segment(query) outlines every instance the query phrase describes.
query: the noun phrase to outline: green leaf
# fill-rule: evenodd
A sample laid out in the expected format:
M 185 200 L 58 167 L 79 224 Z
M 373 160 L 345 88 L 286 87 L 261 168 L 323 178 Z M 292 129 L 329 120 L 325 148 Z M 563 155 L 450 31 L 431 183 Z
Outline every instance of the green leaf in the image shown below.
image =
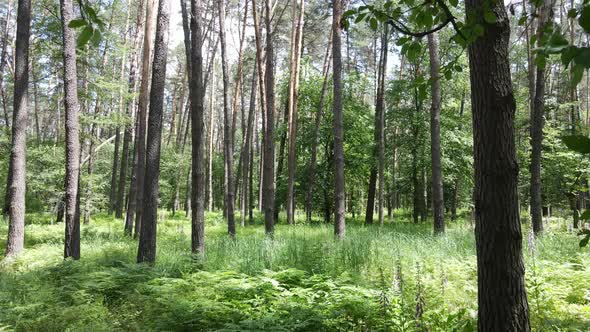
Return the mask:
M 569 17 L 567 18 L 574 18 L 576 17 L 578 13 L 576 9 L 575 8 L 571 8 L 573 9 L 568 10 L 567 16 Z
M 362 21 L 365 17 L 367 13 L 361 13 L 356 17 L 355 22 L 356 23 L 358 23 Z
M 574 46 L 570 46 L 566 48 L 561 52 L 561 60 L 563 65 L 567 68 L 572 60 L 575 58 L 578 53 L 578 48 Z
M 378 27 L 378 22 L 376 18 L 375 17 L 371 17 L 369 21 L 370 26 L 372 30 L 376 31 Z
M 582 9 L 580 16 L 578 20 L 579 25 L 584 29 L 587 33 L 590 32 L 590 7 L 589 5 L 585 5 Z
M 74 19 L 76 20 L 71 20 L 69 24 L 67 25 L 71 28 L 77 28 L 88 25 L 87 24 L 87 22 L 83 19 Z
M 518 26 L 523 26 L 527 23 L 528 17 L 529 16 L 523 15 L 518 21 Z
M 580 216 L 580 219 L 585 220 L 589 220 L 590 218 L 590 209 L 585 210 Z
M 92 44 L 94 47 L 98 47 L 102 39 L 102 35 L 100 31 L 101 30 L 95 29 L 91 39 Z
M 484 13 L 483 18 L 484 16 L 484 21 L 489 24 L 494 24 L 497 22 L 497 18 L 493 11 L 489 10 L 485 10 Z
M 458 0 L 449 0 L 450 5 L 453 7 L 457 7 L 458 5 Z
M 572 87 L 575 87 L 581 80 L 583 76 L 584 72 L 584 67 L 577 64 L 572 68 L 572 77 L 570 83 Z
M 93 34 L 94 29 L 90 26 L 86 26 L 79 36 L 78 35 L 77 43 L 77 47 L 79 48 L 83 48 L 88 42 L 92 36 Z
M 587 246 L 590 240 L 590 230 L 586 229 L 584 229 L 577 234 L 585 237 L 581 240 L 580 241 L 579 245 L 580 247 L 584 247 Z
M 590 154 L 590 138 L 582 135 L 570 135 L 562 137 L 562 140 L 569 149 L 579 153 L 586 154 Z

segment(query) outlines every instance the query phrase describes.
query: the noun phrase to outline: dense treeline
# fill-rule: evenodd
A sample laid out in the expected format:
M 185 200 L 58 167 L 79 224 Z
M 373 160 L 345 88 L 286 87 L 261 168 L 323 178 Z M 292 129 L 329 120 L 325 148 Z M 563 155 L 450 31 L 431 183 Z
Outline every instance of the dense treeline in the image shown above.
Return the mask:
M 419 2 L 408 0 L 367 3 L 355 1 L 183 0 L 33 1 L 9 0 L 0 7 L 1 26 L 0 83 L 1 100 L 0 177 L 7 184 L 0 200 L 8 224 L 5 259 L 18 257 L 25 248 L 25 233 L 30 220 L 44 215 L 51 223 L 65 223 L 64 258 L 84 259 L 80 231 L 104 214 L 114 217 L 121 233 L 138 240 L 137 262 L 157 263 L 158 226 L 170 216 L 190 218 L 190 251 L 197 257 L 207 257 L 206 212 L 221 211 L 232 241 L 262 216 L 266 237 L 275 238 L 275 224 L 333 224 L 335 240 L 345 240 L 347 223 L 384 226 L 407 220 L 416 225 L 429 224 L 434 236 L 442 236 L 458 218 L 475 225 L 478 291 L 478 326 L 480 331 L 527 331 L 531 329 L 523 253 L 524 226 L 541 238 L 554 215 L 564 218 L 567 229 L 583 229 L 588 205 L 588 159 L 574 151 L 590 153 L 586 137 L 590 123 L 590 86 L 587 35 L 590 30 L 590 8 L 586 2 L 525 1 L 508 3 L 484 0 Z

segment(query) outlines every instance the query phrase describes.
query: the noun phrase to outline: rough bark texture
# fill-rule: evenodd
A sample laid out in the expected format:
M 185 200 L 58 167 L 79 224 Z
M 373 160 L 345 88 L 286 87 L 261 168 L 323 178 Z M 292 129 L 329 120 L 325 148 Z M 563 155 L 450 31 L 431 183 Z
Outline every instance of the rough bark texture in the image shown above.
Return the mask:
M 533 107 L 531 113 L 531 123 L 530 127 L 531 143 L 531 155 L 530 172 L 531 176 L 530 185 L 530 202 L 531 218 L 534 234 L 538 235 L 543 231 L 542 208 L 541 173 L 541 161 L 544 118 L 545 74 L 545 68 L 537 65 Z M 542 40 L 544 36 L 544 30 L 545 26 L 552 16 L 552 0 L 545 0 L 539 11 L 539 25 L 537 31 L 537 40 Z
M 345 189 L 344 166 L 343 133 L 342 94 L 342 81 L 341 74 L 342 70 L 341 47 L 341 32 L 342 0 L 333 0 L 333 20 L 332 24 L 333 42 L 333 113 L 334 139 L 334 156 L 335 178 L 334 200 L 335 198 L 334 213 L 335 217 L 334 224 L 334 228 L 335 236 L 339 239 L 345 238 Z
M 63 53 L 64 63 L 64 91 L 66 147 L 65 204 L 65 233 L 64 258 L 70 257 L 76 260 L 80 258 L 80 230 L 79 197 L 79 178 L 80 156 L 79 127 L 78 118 L 79 108 L 77 90 L 77 78 L 75 32 L 69 27 L 70 21 L 74 18 L 72 0 L 60 0 L 60 8 L 62 19 Z
M 4 72 L 5 66 L 7 62 L 7 51 L 9 42 L 10 26 L 10 22 L 12 10 L 11 9 L 12 1 L 8 1 L 8 4 L 6 10 L 6 15 L 3 28 L 4 30 L 2 41 L 2 48 L 0 52 L 0 98 L 2 99 L 2 103 L 4 119 L 4 123 L 7 133 L 10 126 L 7 105 L 3 82 L 4 76 Z M 3 208 L 2 215 L 7 214 L 8 210 L 7 199 Z M 8 188 L 8 178 L 7 180 L 7 190 Z
M 274 144 L 274 115 L 275 111 L 274 70 L 274 64 L 273 35 L 271 23 L 271 0 L 265 0 L 265 16 L 266 38 L 266 59 L 265 82 L 266 106 L 265 128 L 264 141 L 264 163 L 263 180 L 265 223 L 265 231 L 267 235 L 274 235 L 274 204 L 275 196 L 274 173 L 274 157 L 275 153 Z
M 519 215 L 517 191 L 518 163 L 517 165 L 514 136 L 514 116 L 516 107 L 511 80 L 508 48 L 510 33 L 509 20 L 502 2 L 491 4 L 483 0 L 467 0 L 466 5 L 467 19 L 483 25 L 485 31 L 483 36 L 471 43 L 468 49 L 469 56 L 472 110 L 473 115 L 475 183 L 474 195 L 476 216 L 476 240 L 478 275 L 478 331 L 529 331 L 528 307 L 524 276 L 524 264 L 522 254 L 522 236 Z M 496 23 L 490 24 L 484 22 L 484 6 L 490 6 L 497 19 Z
M 158 212 L 159 191 L 160 161 L 164 98 L 164 91 L 166 80 L 166 72 L 168 45 L 168 32 L 170 11 L 169 0 L 159 0 L 154 50 L 150 98 L 148 131 L 146 149 L 146 165 L 143 207 L 143 217 L 138 249 L 137 262 L 155 263 L 156 243 Z
M 256 103 L 257 81 L 258 77 L 257 72 L 257 65 L 254 63 L 254 70 L 252 74 L 252 78 L 250 100 L 244 146 L 242 150 L 243 160 L 243 169 L 242 174 L 243 178 L 242 183 L 242 212 L 241 225 L 245 226 L 246 215 L 248 207 L 251 205 L 250 201 L 252 200 L 251 187 L 251 181 L 249 181 L 249 174 L 251 179 L 252 166 L 250 165 L 252 161 L 251 156 L 251 148 L 253 125 Z M 248 189 L 250 189 L 250 194 L 249 196 Z
M 6 256 L 16 256 L 24 249 L 25 203 L 26 177 L 26 144 L 28 85 L 29 78 L 28 71 L 31 12 L 31 0 L 18 0 L 17 29 L 15 52 L 15 72 L 12 129 L 12 145 L 10 159 L 10 168 L 12 172 L 9 185 L 9 225 L 6 252 Z
M 438 53 L 438 38 L 437 33 L 428 34 L 428 44 L 430 59 L 430 67 L 431 89 L 432 103 L 430 113 L 431 156 L 432 192 L 433 222 L 435 234 L 444 233 L 445 226 L 444 221 L 443 181 L 442 176 L 441 153 L 440 124 L 441 102 L 440 65 L 440 61 Z
M 229 70 L 227 62 L 226 47 L 225 16 L 225 0 L 218 0 L 219 33 L 221 46 L 221 54 L 223 85 L 223 104 L 224 126 L 224 151 L 225 171 L 227 180 L 225 195 L 225 205 L 228 228 L 228 233 L 232 238 L 235 237 L 235 219 L 234 215 L 235 205 L 235 198 L 233 160 L 233 132 L 232 128 L 233 118 L 230 108 L 229 101 Z
M 191 71 L 189 89 L 191 108 L 192 161 L 191 181 L 191 198 L 190 202 L 192 211 L 191 220 L 191 248 L 193 252 L 203 254 L 205 249 L 204 226 L 205 196 L 204 185 L 204 157 L 203 124 L 204 106 L 203 102 L 205 89 L 203 84 L 203 62 L 201 50 L 202 46 L 202 4 L 201 0 L 191 0 L 191 13 L 190 28 L 191 34 L 190 53 Z

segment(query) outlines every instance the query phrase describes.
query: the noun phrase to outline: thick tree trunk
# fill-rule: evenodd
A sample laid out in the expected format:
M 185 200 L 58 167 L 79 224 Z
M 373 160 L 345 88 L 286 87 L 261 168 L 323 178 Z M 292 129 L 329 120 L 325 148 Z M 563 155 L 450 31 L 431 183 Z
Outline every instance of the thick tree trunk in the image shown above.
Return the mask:
M 502 2 L 491 4 L 483 0 L 467 0 L 466 4 L 467 20 L 484 26 L 485 33 L 468 46 L 469 56 L 472 110 L 473 115 L 475 183 L 474 195 L 476 216 L 476 240 L 478 275 L 478 331 L 530 331 L 528 308 L 524 276 L 524 264 L 522 254 L 522 235 L 519 217 L 517 184 L 518 180 L 518 168 L 514 135 L 514 117 L 516 106 L 511 81 L 508 51 L 510 32 L 509 20 Z M 490 7 L 498 20 L 493 24 L 485 23 L 483 16 L 485 6 Z
M 223 81 L 224 137 L 224 151 L 225 169 L 227 181 L 225 196 L 225 207 L 227 215 L 228 231 L 229 236 L 235 239 L 235 219 L 234 215 L 235 193 L 234 189 L 233 150 L 233 117 L 230 109 L 229 100 L 229 76 L 226 51 L 225 12 L 225 0 L 218 0 L 219 20 L 219 33 L 221 45 L 221 56 Z
M 544 118 L 545 75 L 545 68 L 537 65 L 536 81 L 533 106 L 531 114 L 531 124 L 530 128 L 531 142 L 531 155 L 530 172 L 531 176 L 530 185 L 530 201 L 531 217 L 534 234 L 537 235 L 541 234 L 543 230 L 542 210 L 541 179 L 541 161 Z M 545 0 L 539 9 L 539 25 L 537 31 L 537 40 L 542 40 L 544 37 L 544 30 L 547 23 L 551 21 L 553 9 L 552 8 L 553 0 Z
M 444 219 L 443 182 L 442 174 L 441 155 L 440 121 L 441 105 L 440 63 L 438 52 L 438 40 L 437 33 L 428 34 L 428 43 L 430 59 L 430 72 L 432 103 L 430 113 L 431 149 L 432 196 L 434 234 L 444 233 L 445 228 Z
M 334 163 L 335 169 L 334 194 L 335 198 L 334 213 L 335 218 L 334 223 L 334 231 L 336 238 L 341 239 L 345 238 L 345 214 L 346 210 L 345 201 L 344 155 L 343 140 L 343 125 L 342 102 L 342 81 L 341 74 L 342 70 L 341 47 L 341 32 L 342 0 L 333 0 L 333 20 L 332 24 L 333 42 L 333 103 L 334 146 Z
M 9 185 L 9 226 L 6 253 L 6 257 L 18 255 L 24 249 L 25 203 L 26 179 L 26 145 L 27 113 L 29 70 L 29 46 L 31 15 L 31 0 L 18 0 L 17 31 L 15 50 L 15 71 L 12 130 L 11 142 L 10 167 L 12 174 Z
M 289 114 L 288 121 L 289 143 L 287 163 L 288 169 L 287 194 L 287 218 L 288 224 L 294 224 L 294 219 L 295 207 L 294 186 L 296 167 L 296 146 L 297 124 L 297 111 L 299 83 L 299 75 L 302 44 L 304 10 L 305 0 L 292 0 L 293 16 L 291 62 L 289 92 Z
M 193 253 L 204 254 L 205 247 L 204 240 L 204 213 L 205 207 L 204 174 L 204 157 L 203 124 L 204 106 L 203 101 L 204 97 L 203 62 L 201 50 L 203 42 L 202 33 L 202 4 L 201 0 L 191 0 L 191 12 L 190 29 L 191 33 L 190 48 L 190 52 L 191 71 L 189 89 L 191 108 L 192 161 L 191 182 L 191 197 L 190 204 L 192 209 L 191 222 L 191 248 Z
M 266 62 L 265 79 L 266 111 L 265 123 L 264 146 L 264 162 L 263 181 L 265 220 L 265 231 L 267 235 L 273 236 L 274 232 L 274 214 L 275 196 L 274 173 L 274 157 L 275 153 L 274 144 L 274 112 L 275 114 L 274 66 L 273 33 L 271 23 L 271 0 L 265 0 L 265 16 L 266 38 Z
M 159 191 L 160 161 L 164 99 L 168 45 L 168 33 L 170 10 L 169 0 L 159 0 L 154 47 L 154 51 L 149 110 L 149 119 L 146 149 L 146 179 L 144 188 L 143 217 L 138 249 L 137 263 L 145 262 L 153 264 L 155 262 Z
M 64 100 L 66 116 L 65 122 L 66 144 L 65 207 L 66 213 L 65 224 L 65 233 L 64 256 L 66 258 L 70 257 L 76 260 L 80 258 L 80 219 L 79 203 L 80 149 L 78 116 L 79 108 L 77 90 L 77 80 L 76 57 L 75 34 L 73 30 L 69 27 L 70 21 L 74 18 L 72 0 L 60 0 L 60 8 L 62 19 L 63 52 L 64 64 Z
M 324 62 L 322 71 L 323 75 L 322 90 L 321 89 L 320 99 L 316 113 L 311 152 L 309 171 L 309 178 L 308 189 L 306 195 L 306 221 L 310 224 L 313 210 L 313 196 L 315 185 L 315 181 L 317 158 L 317 152 L 319 137 L 319 133 L 325 105 L 326 94 L 328 89 L 328 78 L 331 60 L 330 56 L 332 40 L 332 33 L 330 30 L 326 52 L 324 58 Z
M 152 53 L 154 28 L 154 17 L 155 5 L 154 0 L 147 0 L 145 22 L 145 28 L 143 44 L 142 66 L 140 90 L 137 115 L 139 120 L 138 129 L 136 133 L 136 144 L 137 156 L 135 169 L 136 171 L 136 206 L 137 208 L 135 220 L 135 237 L 139 236 L 143 220 L 143 204 L 145 176 L 146 150 L 146 134 L 148 115 L 148 105 L 150 97 L 150 73 Z

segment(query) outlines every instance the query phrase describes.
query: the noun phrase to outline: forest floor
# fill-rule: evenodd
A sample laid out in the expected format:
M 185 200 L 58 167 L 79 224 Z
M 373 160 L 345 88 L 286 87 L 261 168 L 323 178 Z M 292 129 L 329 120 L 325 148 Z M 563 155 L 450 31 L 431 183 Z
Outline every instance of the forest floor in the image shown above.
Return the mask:
M 211 213 L 206 216 L 206 257 L 200 258 L 190 255 L 190 221 L 177 215 L 159 223 L 157 263 L 154 267 L 135 264 L 137 242 L 123 235 L 122 221 L 104 216 L 96 216 L 88 226 L 82 226 L 82 257 L 80 261 L 62 260 L 63 224 L 49 225 L 47 216 L 27 215 L 26 250 L 17 260 L 0 263 L 0 330 L 39 331 L 154 331 L 368 331 L 475 331 L 477 298 L 476 265 L 473 229 L 463 221 L 450 224 L 444 237 L 434 237 L 428 224 L 415 225 L 398 218 L 395 223 L 370 228 L 349 220 L 346 239 L 340 242 L 334 241 L 332 225 L 277 225 L 274 240 L 265 239 L 262 221 L 239 229 L 236 241 L 229 240 L 221 214 Z M 552 219 L 549 232 L 532 242 L 525 224 L 524 250 L 531 321 L 535 331 L 590 331 L 590 249 L 579 249 L 576 235 L 566 232 L 563 219 Z M 0 247 L 4 248 L 8 225 L 0 223 Z

